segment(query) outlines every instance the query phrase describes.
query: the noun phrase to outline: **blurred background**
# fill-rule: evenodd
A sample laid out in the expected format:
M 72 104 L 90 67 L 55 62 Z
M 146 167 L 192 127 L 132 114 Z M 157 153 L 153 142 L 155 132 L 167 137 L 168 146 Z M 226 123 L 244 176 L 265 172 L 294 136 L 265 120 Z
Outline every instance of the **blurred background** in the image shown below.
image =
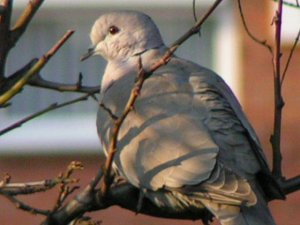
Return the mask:
M 140 10 L 150 15 L 159 27 L 166 44 L 169 45 L 191 27 L 194 23 L 191 0 L 101 0 L 71 0 L 62 1 L 50 0 L 43 4 L 24 35 L 9 55 L 7 66 L 7 74 L 13 73 L 33 58 L 42 56 L 68 29 L 75 29 L 75 33 L 59 52 L 55 55 L 41 72 L 44 78 L 53 81 L 68 83 L 76 83 L 80 71 L 83 75 L 83 84 L 93 86 L 99 84 L 106 62 L 98 56 L 80 63 L 80 56 L 85 53 L 90 45 L 89 32 L 94 21 L 104 12 L 120 9 Z M 212 69 L 222 76 L 231 87 L 239 99 L 249 119 L 259 136 L 270 163 L 272 158 L 269 140 L 273 124 L 273 76 L 270 52 L 263 47 L 254 42 L 246 33 L 241 21 L 236 1 L 224 1 L 205 24 L 201 30 L 201 35 L 195 35 L 180 47 L 176 55 L 190 60 Z M 13 182 L 22 182 L 49 179 L 55 177 L 66 168 L 70 161 L 75 160 L 83 162 L 86 169 L 74 174 L 81 179 L 80 183 L 83 188 L 97 171 L 101 163 L 102 154 L 96 131 L 95 122 L 97 102 L 89 100 L 44 115 L 0 137 L 0 177 L 9 172 Z M 300 49 L 297 47 L 283 86 L 283 96 L 286 104 L 284 109 L 282 131 L 283 171 L 287 178 L 300 174 L 300 129 L 300 78 L 299 74 L 300 64 Z M 11 107 L 0 110 L 0 130 L 28 115 L 44 108 L 55 102 L 62 102 L 75 98 L 78 94 L 62 93 L 30 87 L 26 87 L 23 92 L 14 98 Z M 276 4 L 271 0 L 242 0 L 245 16 L 250 30 L 260 39 L 273 44 L 273 26 L 271 26 Z M 104 224 L 118 225 L 141 224 L 192 224 L 196 222 L 161 219 L 139 215 L 114 207 L 108 210 L 92 213 L 93 218 L 102 220 Z M 300 191 L 289 195 L 286 201 L 273 201 L 270 205 L 277 224 L 299 225 Z M 297 33 L 300 28 L 300 9 L 284 7 L 282 47 L 284 65 Z M 0 196 L 0 225 L 39 224 L 42 218 L 16 209 L 8 200 Z M 45 209 L 52 208 L 58 192 L 56 189 L 49 192 L 22 198 L 28 203 Z M 212 0 L 196 0 L 197 17 L 201 16 L 213 2 Z M 14 19 L 18 17 L 28 0 L 14 1 Z

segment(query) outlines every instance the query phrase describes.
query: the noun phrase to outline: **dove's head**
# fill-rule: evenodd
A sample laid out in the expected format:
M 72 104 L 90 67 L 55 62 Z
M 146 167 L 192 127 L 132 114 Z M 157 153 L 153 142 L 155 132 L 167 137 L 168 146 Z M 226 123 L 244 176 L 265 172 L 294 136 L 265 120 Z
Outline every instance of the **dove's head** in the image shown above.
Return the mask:
M 82 59 L 83 60 L 93 55 L 102 55 L 107 61 L 120 60 L 127 60 L 129 57 L 143 53 L 149 49 L 158 48 L 164 45 L 160 33 L 158 29 L 150 17 L 142 13 L 134 11 L 117 11 L 104 14 L 97 19 L 92 28 L 90 36 L 93 46 L 89 51 Z

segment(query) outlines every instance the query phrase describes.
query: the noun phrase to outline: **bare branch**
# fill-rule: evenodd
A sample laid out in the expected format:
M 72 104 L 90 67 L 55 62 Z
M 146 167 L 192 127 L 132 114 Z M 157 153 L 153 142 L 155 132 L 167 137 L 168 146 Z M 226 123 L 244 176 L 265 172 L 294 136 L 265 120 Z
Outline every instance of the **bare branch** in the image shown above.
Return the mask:
M 200 31 L 201 27 L 203 24 L 207 19 L 214 11 L 217 7 L 222 1 L 223 0 L 216 0 L 213 4 L 208 10 L 196 23 L 193 27 L 186 32 L 186 33 L 173 43 L 169 49 L 169 51 L 162 57 L 161 61 L 157 62 L 156 66 L 153 66 L 152 70 L 154 71 L 161 66 L 166 64 L 168 61 L 170 57 L 177 49 L 180 45 L 193 35 L 198 33 Z
M 34 58 L 24 66 L 22 68 L 15 72 L 7 78 L 4 79 L 2 83 L 0 83 L 0 95 L 4 94 L 7 91 L 12 88 L 13 85 L 27 72 L 37 63 L 38 59 L 36 58 Z
M 56 82 L 48 81 L 42 78 L 40 74 L 36 74 L 33 78 L 29 80 L 28 84 L 32 86 L 37 87 L 49 89 L 58 91 L 63 92 L 69 92 L 88 93 L 98 93 L 101 91 L 100 90 L 99 86 L 95 86 L 91 87 L 87 86 L 82 86 L 80 81 L 75 84 L 64 84 Z
M 50 180 L 46 180 L 34 182 L 24 183 L 10 183 L 10 176 L 6 175 L 3 180 L 0 184 L 0 194 L 4 196 L 10 200 L 17 208 L 35 214 L 40 214 L 46 216 L 48 216 L 60 208 L 62 204 L 65 200 L 72 192 L 78 188 L 77 186 L 70 188 L 70 184 L 78 183 L 78 179 L 71 178 L 71 176 L 75 170 L 83 169 L 82 163 L 74 161 L 68 165 L 66 172 L 61 174 L 56 178 Z M 56 186 L 57 184 L 61 184 L 61 187 L 58 199 L 54 207 L 51 211 L 47 210 L 38 209 L 28 205 L 16 198 L 16 195 L 23 195 L 46 191 Z
M 5 73 L 5 67 L 7 55 L 10 49 L 8 44 L 9 40 L 10 30 L 9 31 L 12 11 L 12 0 L 1 0 L 0 5 L 1 9 L 0 16 L 0 86 L 2 82 L 3 82 Z
M 296 37 L 293 45 L 287 60 L 287 62 L 285 66 L 284 71 L 282 75 L 281 82 L 281 87 L 283 83 L 287 72 L 289 66 L 293 55 L 297 45 L 299 41 L 300 33 L 300 28 Z
M 67 40 L 67 39 L 75 32 L 70 30 L 44 55 L 35 63 L 33 67 L 24 74 L 21 79 L 12 86 L 13 87 L 0 96 L 0 106 L 2 106 L 8 102 L 13 96 L 20 92 L 25 84 L 36 74 L 41 70 L 48 61 L 59 49 Z
M 54 110 L 70 105 L 78 102 L 87 100 L 89 97 L 93 96 L 93 93 L 89 93 L 82 96 L 69 101 L 64 102 L 60 104 L 56 103 L 54 103 L 42 110 L 32 114 L 9 126 L 5 128 L 0 131 L 0 136 L 12 130 L 22 126 L 25 123 L 41 115 Z
M 111 169 L 113 161 L 114 156 L 117 150 L 117 147 L 118 135 L 121 127 L 128 114 L 132 111 L 134 104 L 141 91 L 143 84 L 146 78 L 144 68 L 143 70 L 142 64 L 141 57 L 139 57 L 138 74 L 137 80 L 135 83 L 134 87 L 131 89 L 131 93 L 123 112 L 121 116 L 113 121 L 114 123 L 110 137 L 109 146 L 107 153 L 107 158 L 105 162 L 104 169 L 104 181 L 101 186 L 101 190 L 104 196 L 106 194 L 109 188 L 112 181 L 111 176 Z
M 294 0 L 297 2 L 295 3 L 294 3 L 283 1 L 283 4 L 290 7 L 296 8 L 300 8 L 299 1 L 300 0 Z M 273 0 L 274 2 L 278 2 L 278 0 Z
M 43 192 L 53 188 L 54 187 L 58 184 L 62 184 L 64 185 L 76 183 L 78 182 L 78 179 L 76 179 L 70 178 L 74 171 L 77 170 L 82 170 L 83 168 L 82 163 L 76 161 L 72 161 L 67 168 L 66 172 L 58 176 L 57 178 L 39 181 L 23 183 L 10 183 L 11 178 L 8 174 L 4 177 L 3 181 L 0 182 L 0 194 L 3 195 L 10 196 L 21 195 L 25 195 L 34 193 L 39 192 Z
M 75 186 L 71 188 L 67 182 L 62 182 L 60 187 L 60 191 L 53 209 L 52 208 L 52 212 L 54 212 L 58 210 L 63 204 L 64 202 L 70 194 L 72 194 L 75 190 L 79 188 L 79 186 Z M 72 161 L 69 165 L 65 173 L 62 174 L 58 177 L 64 180 L 68 180 L 75 170 L 83 170 L 83 166 L 81 162 L 76 161 Z M 77 180 L 74 182 L 78 182 L 78 180 Z
M 196 8 L 196 0 L 193 0 L 193 6 L 192 4 L 193 13 L 194 21 L 196 22 L 197 21 Z
M 282 167 L 281 162 L 282 164 L 281 145 L 281 131 L 282 109 L 284 105 L 281 90 L 281 69 L 280 65 L 281 61 L 281 31 L 282 17 L 283 1 L 279 0 L 277 9 L 275 13 L 274 21 L 275 25 L 275 51 L 273 59 L 274 81 L 274 108 L 275 106 L 274 113 L 274 122 L 273 133 L 270 139 L 272 145 L 273 155 L 273 165 L 272 172 L 274 176 L 278 179 L 282 179 Z
M 296 176 L 296 177 L 285 180 L 282 180 L 280 183 L 280 187 L 281 185 L 282 189 L 286 195 L 294 192 L 298 190 L 300 190 L 300 175 Z
M 21 183 L 14 183 L 0 184 L 0 194 L 3 195 L 12 195 L 10 196 L 19 195 L 25 195 L 39 192 L 43 192 L 53 188 L 54 187 L 58 184 L 63 183 L 73 183 L 78 181 L 74 179 L 55 178 L 50 180 L 45 180 L 33 182 Z
M 102 102 L 98 105 L 102 108 L 109 114 L 111 119 L 115 121 L 119 118 L 112 112 L 110 108 L 109 108 Z
M 26 204 L 23 202 L 19 200 L 14 196 L 5 195 L 5 197 L 11 201 L 16 207 L 17 208 L 22 210 L 27 211 L 33 214 L 38 214 L 42 215 L 47 216 L 51 213 L 49 210 L 44 210 L 35 208 Z
M 261 40 L 256 37 L 249 29 L 244 15 L 242 6 L 241 1 L 241 0 L 236 1 L 238 2 L 239 11 L 242 21 L 244 28 L 249 37 L 255 42 L 267 48 L 270 53 L 273 54 L 272 48 L 269 44 L 268 45 L 266 40 Z

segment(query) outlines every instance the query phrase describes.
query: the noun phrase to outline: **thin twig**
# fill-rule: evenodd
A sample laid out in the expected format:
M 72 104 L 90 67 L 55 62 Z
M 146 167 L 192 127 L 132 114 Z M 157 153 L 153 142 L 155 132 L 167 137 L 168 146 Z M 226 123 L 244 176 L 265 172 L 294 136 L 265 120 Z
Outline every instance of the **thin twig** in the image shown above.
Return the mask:
M 75 170 L 83 169 L 82 163 L 74 161 L 68 165 L 66 172 L 62 173 L 56 178 L 50 180 L 46 180 L 34 182 L 22 183 L 10 183 L 10 176 L 6 175 L 3 180 L 0 184 L 0 193 L 7 198 L 14 204 L 15 204 L 17 208 L 35 214 L 40 214 L 46 216 L 48 216 L 58 210 L 69 195 L 79 188 L 78 186 L 71 187 L 68 185 L 76 183 L 80 180 L 71 178 L 71 176 Z M 60 191 L 58 198 L 54 207 L 51 211 L 47 210 L 38 209 L 28 205 L 16 198 L 16 195 L 30 194 L 48 190 L 56 186 L 57 184 L 61 184 Z
M 53 188 L 54 187 L 58 184 L 63 183 L 73 183 L 77 181 L 78 180 L 72 179 L 67 179 L 59 178 L 60 177 L 49 180 L 45 180 L 32 182 L 20 183 L 8 183 L 0 185 L 0 194 L 3 195 L 12 195 L 10 196 L 19 195 L 25 195 L 39 192 L 43 192 Z
M 52 110 L 56 107 L 57 107 L 57 103 L 54 103 L 42 110 L 32 114 L 24 118 L 13 124 L 12 124 L 5 128 L 0 131 L 0 136 L 12 130 L 22 126 L 25 123 L 43 114 Z
M 9 45 L 9 39 L 10 29 L 9 31 L 10 26 L 12 10 L 12 0 L 1 0 L 0 4 L 2 11 L 0 15 L 0 84 L 2 83 L 5 78 L 5 70 L 6 60 L 9 50 L 10 50 Z
M 296 0 L 296 3 L 294 3 L 283 1 L 283 4 L 290 7 L 297 8 L 299 9 L 300 8 L 299 1 L 300 0 Z M 273 0 L 274 2 L 278 2 L 278 0 Z
M 193 0 L 193 6 L 192 4 L 193 9 L 193 13 L 194 21 L 196 22 L 197 21 L 196 8 L 196 0 Z
M 169 50 L 162 58 L 162 59 L 157 62 L 156 65 L 153 66 L 152 69 L 154 71 L 161 66 L 166 64 L 172 55 L 177 49 L 180 45 L 193 35 L 198 33 L 200 31 L 201 27 L 203 24 L 207 19 L 214 11 L 217 7 L 223 0 L 216 0 L 213 4 L 208 10 L 202 17 L 202 18 L 198 20 L 194 26 L 190 29 L 182 36 L 173 43 L 169 49 Z
M 114 126 L 113 126 L 110 138 L 109 145 L 110 143 L 107 153 L 107 158 L 105 162 L 104 169 L 104 181 L 101 186 L 101 190 L 104 196 L 106 194 L 110 186 L 111 182 L 111 171 L 113 159 L 115 154 L 117 150 L 118 135 L 121 127 L 128 114 L 133 110 L 133 106 L 141 90 L 141 89 L 146 77 L 142 65 L 141 57 L 139 57 L 138 71 L 138 76 L 134 86 L 131 91 L 131 93 L 123 112 L 121 116 L 114 120 Z
M 80 187 L 78 186 L 70 187 L 69 184 L 70 183 L 62 182 L 60 188 L 59 194 L 57 198 L 56 202 L 51 212 L 54 212 L 61 208 L 64 202 L 70 194 L 71 194 Z M 66 172 L 60 175 L 59 178 L 66 180 L 70 179 L 71 175 L 77 170 L 83 170 L 83 168 L 84 168 L 82 163 L 77 161 L 72 161 L 68 166 Z M 78 180 L 79 179 L 76 179 L 74 183 L 76 182 L 77 184 Z
M 12 196 L 17 195 L 25 195 L 39 192 L 43 192 L 48 190 L 54 187 L 58 184 L 62 184 L 65 185 L 78 182 L 78 179 L 74 179 L 70 178 L 74 171 L 77 170 L 82 170 L 83 168 L 82 163 L 76 161 L 72 161 L 67 168 L 66 172 L 53 179 L 39 181 L 22 183 L 10 183 L 11 178 L 8 174 L 4 177 L 3 181 L 0 182 L 0 194 L 4 195 L 8 195 Z
M 69 92 L 88 93 L 98 93 L 100 92 L 100 88 L 98 84 L 98 86 L 82 86 L 80 82 L 78 82 L 74 84 L 66 84 L 55 82 L 49 81 L 42 78 L 40 74 L 36 74 L 33 78 L 28 81 L 28 84 L 32 86 L 37 87 L 54 90 L 56 91 L 63 92 Z
M 255 42 L 267 48 L 270 53 L 273 54 L 272 48 L 269 44 L 268 45 L 266 40 L 261 40 L 256 37 L 249 29 L 245 18 L 241 2 L 241 0 L 237 0 L 239 9 L 239 11 L 242 21 L 244 28 L 249 37 Z
M 78 102 L 86 100 L 91 96 L 94 94 L 92 93 L 88 93 L 80 97 L 73 99 L 69 101 L 64 102 L 60 104 L 56 103 L 54 103 L 42 110 L 32 114 L 9 126 L 0 131 L 0 136 L 16 128 L 20 127 L 25 123 L 41 115 L 54 110 L 70 105 Z
M 98 105 L 105 110 L 109 115 L 111 119 L 115 121 L 116 120 L 118 119 L 118 116 L 115 115 L 110 108 L 109 108 L 102 102 Z
M 272 145 L 273 155 L 273 165 L 272 172 L 274 176 L 278 179 L 282 179 L 282 168 L 281 162 L 282 164 L 281 145 L 281 131 L 282 109 L 284 105 L 281 90 L 281 69 L 280 65 L 281 61 L 281 33 L 282 17 L 283 1 L 279 0 L 277 9 L 275 13 L 274 21 L 275 25 L 275 51 L 273 59 L 274 81 L 274 122 L 273 133 L 270 139 Z
M 198 19 L 196 11 L 196 0 L 193 0 L 193 14 L 194 20 L 196 23 Z M 201 32 L 200 28 L 198 32 L 199 36 L 200 38 L 201 36 Z
M 4 105 L 5 104 L 14 96 L 19 92 L 20 92 L 25 84 L 36 74 L 41 70 L 48 61 L 60 48 L 70 37 L 74 32 L 75 31 L 69 30 L 46 54 L 41 57 L 31 69 L 27 71 L 21 79 L 13 85 L 13 87 L 2 95 L 0 97 L 0 106 Z
M 35 208 L 26 204 L 23 202 L 19 200 L 14 196 L 8 196 L 10 195 L 4 197 L 8 198 L 18 209 L 19 209 L 29 212 L 33 214 L 38 214 L 46 216 L 50 215 L 51 212 L 48 210 L 44 210 Z
M 296 37 L 293 45 L 287 60 L 287 62 L 284 69 L 281 80 L 281 87 L 283 83 L 286 76 L 287 71 L 289 67 L 291 60 L 297 45 L 299 41 L 300 33 L 300 28 Z

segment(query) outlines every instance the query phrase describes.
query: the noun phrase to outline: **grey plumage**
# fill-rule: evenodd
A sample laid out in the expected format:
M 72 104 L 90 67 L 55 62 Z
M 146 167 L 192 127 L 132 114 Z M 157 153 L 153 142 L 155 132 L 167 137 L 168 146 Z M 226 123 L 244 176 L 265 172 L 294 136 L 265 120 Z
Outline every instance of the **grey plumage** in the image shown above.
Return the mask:
M 134 110 L 129 113 L 121 128 L 118 140 L 118 150 L 114 159 L 114 168 L 133 185 L 140 189 L 145 197 L 163 209 L 181 212 L 186 211 L 208 210 L 221 221 L 222 225 L 270 225 L 275 224 L 268 209 L 265 193 L 256 177 L 258 173 L 268 174 L 269 170 L 267 165 L 257 137 L 242 111 L 238 102 L 230 89 L 220 77 L 213 72 L 196 64 L 173 56 L 167 65 L 163 66 L 153 73 L 145 82 L 140 95 L 136 102 Z M 121 11 L 103 14 L 95 23 L 92 29 L 91 38 L 95 48 L 87 55 L 100 54 L 109 61 L 102 80 L 100 101 L 116 115 L 121 114 L 127 101 L 137 73 L 138 58 L 141 57 L 143 66 L 146 70 L 162 56 L 166 50 L 158 30 L 150 18 L 142 13 L 130 11 Z M 112 125 L 112 119 L 107 111 L 100 107 L 97 117 L 97 126 L 100 139 L 106 152 Z

